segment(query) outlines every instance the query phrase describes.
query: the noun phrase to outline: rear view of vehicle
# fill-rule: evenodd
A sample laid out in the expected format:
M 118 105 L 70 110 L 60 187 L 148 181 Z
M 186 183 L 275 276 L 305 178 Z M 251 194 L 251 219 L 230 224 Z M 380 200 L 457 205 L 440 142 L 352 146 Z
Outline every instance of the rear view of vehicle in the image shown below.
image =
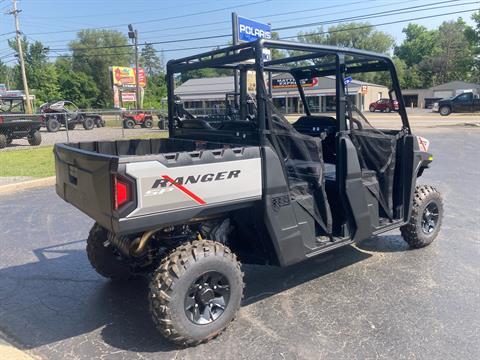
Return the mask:
M 260 40 L 171 61 L 167 65 L 168 139 L 105 141 L 58 144 L 54 147 L 57 179 L 56 193 L 96 221 L 87 239 L 87 254 L 91 264 L 99 274 L 115 280 L 128 279 L 136 275 L 147 274 L 149 279 L 149 301 L 151 316 L 157 328 L 166 338 L 183 345 L 194 345 L 213 339 L 226 328 L 240 307 L 244 285 L 240 263 L 289 266 L 338 248 L 359 242 L 397 228 L 411 248 L 421 248 L 432 243 L 440 230 L 444 210 L 440 193 L 430 185 L 417 185 L 417 180 L 432 161 L 428 140 L 412 134 L 393 61 L 388 56 L 359 50 L 272 40 Z M 390 77 L 388 105 L 398 99 L 398 113 L 389 116 L 388 128 L 375 127 L 375 115 L 369 121 L 361 110 L 363 97 L 353 95 L 344 80 L 373 70 L 382 72 Z M 234 85 L 233 68 L 239 73 L 239 92 L 225 88 L 228 93 L 211 102 L 214 112 L 195 106 L 206 102 L 183 101 L 181 87 L 174 81 L 184 72 L 210 68 L 230 70 L 233 75 L 221 80 Z M 278 73 L 295 84 L 292 91 L 298 91 L 304 113 L 294 122 L 289 121 L 274 104 L 273 87 L 267 90 L 265 79 Z M 329 95 L 330 106 L 314 109 L 302 85 L 314 80 L 335 89 L 335 96 Z M 284 58 L 264 60 L 265 48 L 282 50 Z M 248 94 L 250 73 L 255 73 L 255 95 Z M 192 95 L 189 87 L 183 94 Z

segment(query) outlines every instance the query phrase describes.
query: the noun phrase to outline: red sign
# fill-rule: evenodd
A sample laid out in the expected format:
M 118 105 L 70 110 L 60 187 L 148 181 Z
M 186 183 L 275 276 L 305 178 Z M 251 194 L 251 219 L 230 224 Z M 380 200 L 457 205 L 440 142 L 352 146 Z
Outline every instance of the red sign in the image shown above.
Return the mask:
M 122 102 L 135 102 L 136 100 L 136 94 L 132 92 L 124 92 L 121 94 L 122 98 Z

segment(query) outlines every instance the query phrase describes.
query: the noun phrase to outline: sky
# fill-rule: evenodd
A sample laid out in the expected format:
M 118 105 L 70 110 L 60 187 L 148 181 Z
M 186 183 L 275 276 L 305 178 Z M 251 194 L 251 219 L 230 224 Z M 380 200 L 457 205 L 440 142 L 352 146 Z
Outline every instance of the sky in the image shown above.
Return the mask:
M 127 24 L 132 23 L 139 33 L 139 43 L 150 42 L 172 41 L 168 43 L 155 45 L 157 50 L 166 50 L 164 54 L 166 60 L 191 55 L 208 49 L 179 50 L 185 48 L 224 45 L 232 39 L 228 37 L 202 40 L 177 41 L 178 40 L 227 34 L 231 34 L 231 13 L 235 11 L 242 16 L 271 24 L 273 29 L 299 24 L 322 22 L 332 22 L 354 16 L 371 15 L 376 17 L 361 21 L 368 21 L 372 24 L 377 24 L 439 14 L 447 14 L 442 16 L 414 21 L 429 28 L 435 28 L 443 22 L 461 17 L 469 24 L 473 24 L 471 17 L 472 11 L 454 14 L 456 12 L 480 8 L 480 1 L 458 0 L 447 2 L 443 0 L 414 0 L 398 2 L 389 0 L 304 0 L 300 1 L 288 0 L 234 0 L 212 1 L 188 0 L 18 0 L 17 5 L 21 11 L 19 19 L 21 29 L 30 41 L 39 40 L 51 49 L 50 53 L 53 58 L 64 51 L 79 29 L 90 28 L 112 28 L 127 34 Z M 11 9 L 11 0 L 0 0 L 0 60 L 6 62 L 15 61 L 6 41 L 13 36 L 14 26 L 13 16 L 8 14 Z M 391 34 L 398 43 L 403 40 L 402 29 L 408 22 L 379 26 L 376 28 Z M 314 30 L 317 26 L 312 25 L 306 27 L 279 31 L 280 37 L 294 36 L 300 31 Z M 393 14 L 393 10 L 405 9 L 410 7 L 418 7 L 402 14 Z

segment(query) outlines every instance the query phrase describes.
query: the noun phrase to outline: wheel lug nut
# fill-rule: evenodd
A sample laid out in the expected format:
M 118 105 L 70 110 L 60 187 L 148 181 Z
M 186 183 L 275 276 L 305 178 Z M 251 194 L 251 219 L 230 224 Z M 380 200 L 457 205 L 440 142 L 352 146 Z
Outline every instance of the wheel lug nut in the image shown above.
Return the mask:
M 199 285 L 199 289 L 202 289 L 202 285 Z
M 214 286 L 213 288 L 214 290 L 217 289 L 217 286 Z
M 195 307 L 198 307 L 198 304 L 195 304 Z

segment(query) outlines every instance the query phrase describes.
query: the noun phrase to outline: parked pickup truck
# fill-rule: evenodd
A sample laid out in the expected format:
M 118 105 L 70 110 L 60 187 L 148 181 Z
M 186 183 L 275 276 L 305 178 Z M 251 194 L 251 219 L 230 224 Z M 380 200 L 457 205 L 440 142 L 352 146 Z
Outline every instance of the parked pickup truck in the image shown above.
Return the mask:
M 452 113 L 458 113 L 473 112 L 480 111 L 480 100 L 479 96 L 470 92 L 468 93 L 463 93 L 454 97 L 442 100 L 435 102 L 432 110 L 435 112 L 439 112 L 441 116 L 446 116 Z

